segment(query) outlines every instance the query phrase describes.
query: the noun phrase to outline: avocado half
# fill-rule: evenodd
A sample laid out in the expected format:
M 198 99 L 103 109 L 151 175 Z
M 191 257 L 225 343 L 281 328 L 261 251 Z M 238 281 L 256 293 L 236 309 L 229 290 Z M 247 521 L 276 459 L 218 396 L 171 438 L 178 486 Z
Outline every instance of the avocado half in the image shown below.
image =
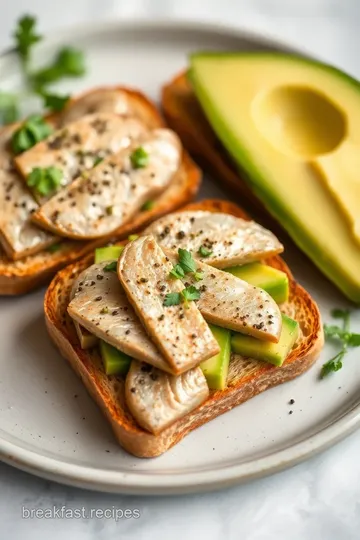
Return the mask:
M 360 192 L 356 198 L 359 182 L 353 182 L 359 174 L 360 134 L 360 83 L 336 68 L 315 61 L 292 55 L 264 52 L 241 52 L 237 53 L 195 53 L 190 58 L 189 79 L 196 95 L 212 127 L 235 162 L 244 173 L 254 192 L 268 210 L 281 224 L 297 244 L 321 270 L 352 301 L 360 304 L 360 237 L 356 233 L 357 223 L 353 221 L 358 207 L 360 216 Z

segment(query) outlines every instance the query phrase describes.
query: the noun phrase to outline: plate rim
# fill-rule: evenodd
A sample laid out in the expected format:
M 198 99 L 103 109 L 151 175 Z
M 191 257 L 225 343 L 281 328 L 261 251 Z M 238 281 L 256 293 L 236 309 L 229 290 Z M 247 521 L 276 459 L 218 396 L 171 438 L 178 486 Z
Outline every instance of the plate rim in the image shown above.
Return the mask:
M 355 430 L 360 424 L 360 403 L 351 408 L 339 418 L 313 435 L 296 444 L 254 460 L 236 465 L 231 465 L 218 469 L 184 473 L 175 475 L 154 473 L 109 471 L 60 461 L 12 443 L 0 436 L 0 460 L 14 467 L 43 478 L 64 484 L 96 491 L 138 495 L 172 495 L 214 490 L 246 482 L 253 479 L 266 476 L 293 466 L 337 443 Z M 194 19 L 147 19 L 134 19 L 108 21 L 75 25 L 54 32 L 50 37 L 46 36 L 42 46 L 52 46 L 76 33 L 77 39 L 96 33 L 112 32 L 116 30 L 158 32 L 163 30 L 207 32 L 237 38 L 242 38 L 255 43 L 274 47 L 306 56 L 312 56 L 308 51 L 296 48 L 266 32 L 259 33 L 230 24 L 205 22 Z M 13 48 L 0 52 L 0 62 L 15 54 Z

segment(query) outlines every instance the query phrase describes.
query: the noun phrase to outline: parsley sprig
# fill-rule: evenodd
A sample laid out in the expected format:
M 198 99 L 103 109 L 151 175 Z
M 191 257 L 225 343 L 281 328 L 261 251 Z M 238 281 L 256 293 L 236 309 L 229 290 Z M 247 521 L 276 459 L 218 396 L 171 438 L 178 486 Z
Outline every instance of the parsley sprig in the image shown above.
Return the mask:
M 195 280 L 199 281 L 203 279 L 203 273 L 198 271 L 196 263 L 190 251 L 180 248 L 178 250 L 178 258 L 179 262 L 173 268 L 170 272 L 170 277 L 177 279 L 181 279 L 185 277 L 186 274 L 192 274 Z
M 184 304 L 185 308 L 189 308 L 189 302 L 197 300 L 200 298 L 200 291 L 194 286 L 189 286 L 184 289 L 180 292 L 168 293 L 165 297 L 164 302 L 164 306 L 167 307 L 178 305 L 182 303 Z
M 37 23 L 36 18 L 30 15 L 25 15 L 18 20 L 13 35 L 16 51 L 21 63 L 26 90 L 25 95 L 30 94 L 36 94 L 42 98 L 44 107 L 50 111 L 60 111 L 66 104 L 70 96 L 66 95 L 59 95 L 48 90 L 48 86 L 64 78 L 73 77 L 79 77 L 85 74 L 86 68 L 83 52 L 72 47 L 63 47 L 56 55 L 53 61 L 39 70 L 35 71 L 31 71 L 31 54 L 34 46 L 44 38 L 36 29 Z M 20 101 L 25 93 L 20 94 L 0 91 L 0 124 L 6 124 L 15 122 L 20 117 Z
M 343 359 L 346 354 L 349 347 L 356 347 L 360 346 L 360 334 L 350 332 L 350 314 L 349 310 L 335 309 L 331 313 L 334 318 L 342 320 L 342 326 L 334 325 L 324 325 L 325 338 L 335 340 L 341 343 L 342 348 L 337 354 L 322 366 L 321 375 L 321 379 L 331 373 L 340 370 L 343 366 Z

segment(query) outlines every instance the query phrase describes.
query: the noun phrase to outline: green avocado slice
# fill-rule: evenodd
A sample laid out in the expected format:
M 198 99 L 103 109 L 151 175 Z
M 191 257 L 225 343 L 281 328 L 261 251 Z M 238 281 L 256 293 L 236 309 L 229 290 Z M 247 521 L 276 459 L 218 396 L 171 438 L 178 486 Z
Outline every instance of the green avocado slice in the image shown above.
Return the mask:
M 103 261 L 118 259 L 122 252 L 124 248 L 124 246 L 106 246 L 108 247 L 99 248 L 95 249 L 95 263 L 105 262 Z
M 100 339 L 100 350 L 104 366 L 105 372 L 108 375 L 117 375 L 126 374 L 130 366 L 131 358 L 126 354 L 121 352 L 112 346 Z
M 283 322 L 281 335 L 278 343 L 272 343 L 261 341 L 249 336 L 243 335 L 238 333 L 234 334 L 231 340 L 231 345 L 232 351 L 240 355 L 268 362 L 277 366 L 281 366 L 290 352 L 299 335 L 299 326 L 298 322 L 282 314 L 282 318 Z
M 244 265 L 227 268 L 226 271 L 247 282 L 268 292 L 278 304 L 280 304 L 287 301 L 289 296 L 289 283 L 288 276 L 283 272 L 265 264 L 257 263 L 252 263 Z
M 352 180 L 358 173 L 358 159 L 360 147 L 360 83 L 336 68 L 299 56 L 270 52 L 244 52 L 229 53 L 199 52 L 190 57 L 189 80 L 209 122 L 256 195 L 272 215 L 277 219 L 292 238 L 330 280 L 334 282 L 351 300 L 360 303 L 360 244 L 348 220 L 351 208 L 345 209 L 341 192 L 346 189 L 347 200 L 355 185 Z
M 229 330 L 212 325 L 209 326 L 220 347 L 220 352 L 215 356 L 201 363 L 200 366 L 204 374 L 210 389 L 217 390 L 221 390 L 225 388 L 226 384 L 231 353 L 231 333 Z

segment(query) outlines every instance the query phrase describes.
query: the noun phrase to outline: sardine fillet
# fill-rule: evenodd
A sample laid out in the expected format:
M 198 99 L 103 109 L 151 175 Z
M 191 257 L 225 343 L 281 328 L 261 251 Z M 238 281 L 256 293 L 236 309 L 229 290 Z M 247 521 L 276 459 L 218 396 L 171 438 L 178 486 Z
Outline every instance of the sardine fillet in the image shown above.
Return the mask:
M 143 363 L 133 360 L 126 378 L 125 389 L 125 396 L 127 405 L 139 425 L 148 431 L 156 435 L 203 403 L 209 395 L 209 391 L 205 377 L 201 369 L 197 367 L 177 376 L 171 375 Z
M 162 250 L 157 244 L 152 236 L 143 236 L 127 245 L 118 261 L 118 274 L 121 282 L 129 299 L 151 338 L 174 369 L 182 372 L 219 353 L 219 347 L 206 322 L 192 300 L 186 307 L 181 301 L 178 305 L 164 306 L 166 295 L 171 293 L 180 294 L 184 288 L 180 281 L 171 279 L 169 275 L 172 265 Z

